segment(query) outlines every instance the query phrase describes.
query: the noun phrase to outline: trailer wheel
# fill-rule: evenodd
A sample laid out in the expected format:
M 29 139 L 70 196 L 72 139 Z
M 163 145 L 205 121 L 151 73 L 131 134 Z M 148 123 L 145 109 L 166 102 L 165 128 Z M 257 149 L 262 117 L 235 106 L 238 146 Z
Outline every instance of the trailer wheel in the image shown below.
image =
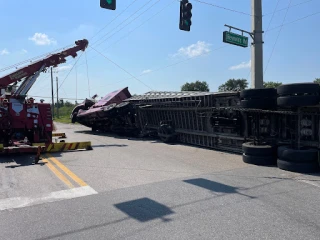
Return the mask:
M 319 150 L 310 148 L 298 149 L 294 149 L 288 146 L 280 146 L 277 151 L 278 159 L 280 159 L 286 161 L 299 163 L 316 162 L 318 161 L 318 151 Z
M 252 156 L 274 156 L 276 152 L 276 146 L 270 145 L 254 145 L 254 143 L 252 142 L 242 143 L 242 149 L 244 154 Z
M 257 99 L 266 98 L 276 98 L 277 96 L 277 90 L 274 88 L 265 88 L 263 89 L 246 89 L 241 91 L 240 96 L 241 99 L 246 99 L 259 98 Z
M 276 108 L 277 104 L 277 99 L 275 98 L 267 98 L 263 99 L 263 98 L 261 99 L 255 99 L 245 100 L 241 100 L 240 104 L 242 108 L 246 108 L 261 109 L 272 109 Z
M 256 156 L 243 154 L 243 162 L 250 164 L 256 165 L 267 166 L 275 165 L 277 160 L 275 156 L 270 155 L 264 156 Z
M 292 162 L 279 159 L 278 158 L 277 163 L 278 168 L 284 170 L 292 172 L 303 173 L 311 173 L 318 172 L 320 171 L 318 162 Z
M 319 84 L 315 83 L 295 83 L 293 84 L 285 84 L 278 87 L 277 88 L 277 94 L 280 96 L 288 95 L 303 94 L 307 93 L 308 94 L 314 94 L 318 95 L 320 89 Z
M 158 129 L 158 135 L 161 140 L 166 143 L 169 143 L 174 141 L 176 136 L 173 127 L 167 124 L 161 124 L 159 128 Z
M 320 97 L 317 95 L 300 95 L 296 96 L 282 96 L 277 98 L 277 102 L 278 106 L 285 107 L 294 107 L 309 106 L 318 105 L 320 100 Z

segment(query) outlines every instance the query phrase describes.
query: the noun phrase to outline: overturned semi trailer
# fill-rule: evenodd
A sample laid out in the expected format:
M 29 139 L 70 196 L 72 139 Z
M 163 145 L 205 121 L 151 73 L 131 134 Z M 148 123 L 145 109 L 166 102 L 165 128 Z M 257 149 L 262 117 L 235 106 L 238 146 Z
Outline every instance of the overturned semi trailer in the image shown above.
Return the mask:
M 194 145 L 240 153 L 244 139 L 243 134 L 244 127 L 241 118 L 241 112 L 228 109 L 231 107 L 239 107 L 240 101 L 239 92 L 226 92 L 222 93 L 202 92 L 187 91 L 179 92 L 158 92 L 152 91 L 142 95 L 132 97 L 123 101 L 135 105 L 136 123 L 136 127 L 141 130 L 142 135 L 156 134 L 165 142 L 178 141 Z
M 229 152 L 242 153 L 244 162 L 260 165 L 271 165 L 277 163 L 279 167 L 286 170 L 302 172 L 311 172 L 319 169 L 318 157 L 320 145 L 320 88 L 318 84 L 312 83 L 285 84 L 277 88 L 253 89 L 247 89 L 240 92 L 218 92 L 220 93 L 185 91 L 181 92 L 163 91 L 153 91 L 137 96 L 126 95 L 116 103 L 105 101 L 101 104 L 94 105 L 87 110 L 78 110 L 77 121 L 94 129 L 123 133 L 131 133 L 142 136 L 157 136 L 165 142 L 179 141 L 185 143 Z
M 240 92 L 213 93 L 203 92 L 149 92 L 140 96 L 136 96 L 125 100 L 136 106 L 137 127 L 141 129 L 142 133 L 156 132 L 161 139 L 166 142 L 177 140 L 185 143 L 234 152 L 243 153 L 243 160 L 248 163 L 259 165 L 270 165 L 277 164 L 280 169 L 298 172 L 310 172 L 319 171 L 320 125 L 320 88 L 318 83 L 296 83 L 282 85 L 277 88 L 253 89 L 247 89 Z

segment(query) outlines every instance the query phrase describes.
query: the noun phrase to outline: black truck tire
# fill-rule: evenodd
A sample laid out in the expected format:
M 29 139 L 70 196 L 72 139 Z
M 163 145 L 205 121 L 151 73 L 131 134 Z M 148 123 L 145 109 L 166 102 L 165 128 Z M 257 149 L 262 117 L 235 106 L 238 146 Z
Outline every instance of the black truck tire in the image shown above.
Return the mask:
M 318 105 L 320 100 L 320 96 L 316 95 L 299 95 L 297 96 L 282 96 L 277 98 L 277 105 L 281 107 L 294 107 L 311 106 Z
M 250 164 L 263 166 L 267 166 L 276 165 L 277 159 L 276 157 L 271 155 L 267 156 L 256 156 L 243 154 L 243 162 Z
M 276 146 L 268 145 L 254 145 L 253 142 L 242 143 L 242 149 L 244 154 L 254 156 L 268 156 L 275 155 L 276 151 Z
M 279 159 L 278 158 L 277 163 L 278 168 L 284 170 L 292 172 L 303 173 L 312 173 L 319 172 L 320 170 L 318 162 L 305 162 L 301 163 L 287 161 Z
M 293 84 L 285 84 L 278 87 L 277 88 L 277 94 L 280 96 L 290 95 L 299 94 L 314 94 L 318 95 L 320 90 L 319 84 L 315 83 L 295 83 Z
M 255 98 L 253 99 L 270 98 L 276 98 L 277 96 L 277 90 L 274 88 L 265 88 L 263 89 L 246 89 L 241 91 L 240 96 L 241 99 L 250 99 Z
M 277 151 L 278 159 L 284 160 L 285 161 L 299 163 L 303 163 L 318 162 L 318 150 L 316 149 L 311 148 L 299 149 L 294 149 L 288 146 L 280 146 Z

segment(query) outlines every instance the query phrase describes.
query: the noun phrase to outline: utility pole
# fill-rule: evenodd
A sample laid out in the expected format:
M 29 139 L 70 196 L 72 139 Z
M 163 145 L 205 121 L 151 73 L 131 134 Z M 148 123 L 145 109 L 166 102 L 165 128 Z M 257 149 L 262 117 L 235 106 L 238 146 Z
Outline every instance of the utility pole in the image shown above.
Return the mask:
M 56 99 L 57 109 L 57 118 L 59 118 L 59 107 L 58 92 L 58 77 L 56 77 L 56 83 L 57 95 Z
M 51 107 L 52 111 L 52 118 L 54 118 L 54 97 L 53 82 L 53 69 L 52 71 L 53 67 L 51 67 L 51 83 L 52 97 L 52 109 Z
M 251 52 L 251 88 L 255 88 L 258 89 L 263 88 L 263 40 L 262 21 L 262 0 L 251 0 L 252 24 L 252 32 L 254 41 L 253 42 Z

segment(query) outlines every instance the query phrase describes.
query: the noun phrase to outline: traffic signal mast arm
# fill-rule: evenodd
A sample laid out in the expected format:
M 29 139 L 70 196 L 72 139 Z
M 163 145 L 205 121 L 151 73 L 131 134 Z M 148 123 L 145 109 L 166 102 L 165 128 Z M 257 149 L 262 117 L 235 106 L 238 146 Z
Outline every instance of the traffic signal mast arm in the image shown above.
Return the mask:
M 58 53 L 52 54 L 40 60 L 29 65 L 19 69 L 11 73 L 0 78 L 0 89 L 5 89 L 11 84 L 16 83 L 20 81 L 25 78 L 24 82 L 22 83 L 14 94 L 15 95 L 23 95 L 27 93 L 41 72 L 45 71 L 47 68 L 52 66 L 55 67 L 60 64 L 66 62 L 65 58 L 69 56 L 76 57 L 78 51 L 83 51 L 87 48 L 88 44 L 88 40 L 84 39 L 83 40 L 79 40 L 75 42 L 76 46 L 69 48 Z

